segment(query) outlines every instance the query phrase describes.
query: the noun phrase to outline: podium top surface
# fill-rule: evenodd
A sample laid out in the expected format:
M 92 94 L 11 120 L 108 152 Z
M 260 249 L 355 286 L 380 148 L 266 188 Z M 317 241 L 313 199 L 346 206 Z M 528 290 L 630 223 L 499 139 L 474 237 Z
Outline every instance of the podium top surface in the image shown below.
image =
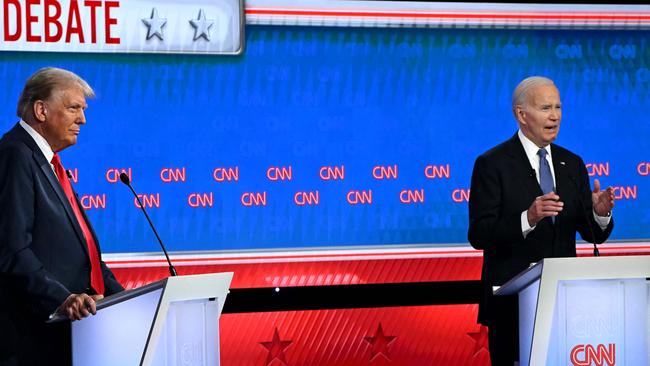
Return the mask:
M 650 277 L 650 256 L 607 256 L 603 257 L 590 257 L 546 258 L 518 274 L 494 292 L 495 295 L 510 295 L 515 294 L 543 276 L 551 276 L 560 280 L 588 280 L 634 278 L 641 278 Z
M 96 310 L 99 311 L 120 303 L 140 296 L 156 290 L 162 289 L 169 301 L 179 301 L 202 298 L 202 297 L 209 298 L 220 296 L 220 294 L 227 293 L 234 272 L 227 272 L 223 273 L 216 273 L 168 277 L 137 288 L 123 291 L 106 297 L 96 302 Z M 61 314 L 56 314 L 47 321 L 49 323 L 67 320 L 69 319 Z M 223 308 L 224 300 L 220 301 L 220 307 Z
M 96 302 L 96 308 L 98 311 L 100 310 L 130 299 L 137 297 L 150 292 L 164 287 L 167 281 L 167 278 L 136 288 L 123 291 L 106 297 Z

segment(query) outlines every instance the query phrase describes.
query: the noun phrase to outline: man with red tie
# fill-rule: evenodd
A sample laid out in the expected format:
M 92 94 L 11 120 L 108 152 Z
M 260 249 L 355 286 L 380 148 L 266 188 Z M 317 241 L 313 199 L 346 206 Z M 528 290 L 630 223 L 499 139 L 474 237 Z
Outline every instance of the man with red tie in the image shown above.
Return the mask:
M 68 322 L 47 324 L 46 320 L 55 313 L 63 314 L 72 320 L 78 320 L 95 313 L 95 302 L 103 297 L 124 290 L 102 260 L 96 236 L 73 190 L 58 153 L 77 142 L 81 126 L 85 123 L 86 98 L 94 96 L 92 88 L 75 73 L 55 68 L 45 68 L 39 70 L 27 80 L 18 103 L 17 114 L 21 121 L 0 139 L 0 335 L 0 365 L 71 365 L 70 326 Z

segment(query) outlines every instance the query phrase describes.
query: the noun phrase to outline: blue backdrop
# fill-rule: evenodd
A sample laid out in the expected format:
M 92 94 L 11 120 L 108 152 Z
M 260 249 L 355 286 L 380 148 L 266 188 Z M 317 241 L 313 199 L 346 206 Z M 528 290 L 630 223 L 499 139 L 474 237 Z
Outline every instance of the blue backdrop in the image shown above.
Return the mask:
M 130 169 L 135 190 L 160 200 L 148 211 L 171 251 L 435 243 L 466 243 L 467 217 L 466 194 L 475 157 L 515 133 L 517 127 L 509 109 L 512 90 L 521 79 L 534 73 L 554 78 L 561 92 L 564 114 L 558 143 L 581 155 L 603 184 L 618 186 L 614 240 L 646 240 L 650 235 L 647 189 L 650 183 L 643 163 L 649 161 L 650 52 L 647 46 L 647 33 L 627 31 L 574 31 L 338 28 L 247 26 L 245 54 L 237 57 L 174 55 L 0 53 L 0 127 L 7 131 L 16 121 L 15 104 L 25 79 L 39 67 L 50 65 L 71 69 L 86 79 L 97 90 L 77 145 L 61 154 L 65 165 L 77 174 L 76 190 L 91 204 L 88 212 L 106 252 L 157 251 L 157 243 L 127 188 L 106 178 L 108 169 Z M 344 166 L 345 179 L 324 181 L 318 175 L 322 166 Z M 165 183 L 160 177 L 162 168 L 185 169 L 185 181 Z M 372 190 L 372 204 L 349 204 L 347 192 Z M 212 173 L 219 166 L 238 170 L 238 180 L 217 182 Z M 397 165 L 397 179 L 374 179 L 373 167 Z M 268 180 L 267 168 L 291 166 L 291 180 Z M 295 193 L 319 191 L 319 205 L 296 205 Z M 265 206 L 243 206 L 243 193 L 266 194 Z M 401 190 L 424 192 L 424 202 L 400 203 Z M 212 206 L 192 208 L 187 200 L 193 192 L 212 199 Z M 426 166 L 442 167 L 442 177 L 426 178 Z

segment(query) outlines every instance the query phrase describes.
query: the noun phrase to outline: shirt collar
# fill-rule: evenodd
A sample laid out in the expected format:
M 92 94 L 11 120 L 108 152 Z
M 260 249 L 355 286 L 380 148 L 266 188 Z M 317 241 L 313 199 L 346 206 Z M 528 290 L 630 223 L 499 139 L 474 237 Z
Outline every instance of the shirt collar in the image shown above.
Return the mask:
M 533 162 L 534 161 L 539 161 L 537 153 L 540 148 L 524 135 L 520 128 L 518 131 L 518 136 L 524 148 L 526 154 L 529 161 Z M 547 151 L 547 156 L 549 160 L 552 159 L 550 144 L 543 148 Z
M 51 163 L 54 153 L 51 147 L 42 135 L 41 135 L 33 128 L 22 119 L 19 123 L 24 130 L 32 137 L 41 151 L 45 157 L 47 161 Z

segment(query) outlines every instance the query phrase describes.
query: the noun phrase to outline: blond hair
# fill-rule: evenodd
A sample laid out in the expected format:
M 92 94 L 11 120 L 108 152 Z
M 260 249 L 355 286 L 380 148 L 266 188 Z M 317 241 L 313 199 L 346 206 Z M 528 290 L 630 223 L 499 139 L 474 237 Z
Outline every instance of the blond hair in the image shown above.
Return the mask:
M 25 120 L 31 116 L 34 103 L 39 100 L 46 100 L 57 90 L 73 87 L 78 87 L 83 93 L 85 97 L 90 98 L 94 97 L 94 91 L 86 81 L 74 73 L 63 69 L 52 67 L 38 69 L 26 82 L 18 101 L 16 113 L 18 117 Z

